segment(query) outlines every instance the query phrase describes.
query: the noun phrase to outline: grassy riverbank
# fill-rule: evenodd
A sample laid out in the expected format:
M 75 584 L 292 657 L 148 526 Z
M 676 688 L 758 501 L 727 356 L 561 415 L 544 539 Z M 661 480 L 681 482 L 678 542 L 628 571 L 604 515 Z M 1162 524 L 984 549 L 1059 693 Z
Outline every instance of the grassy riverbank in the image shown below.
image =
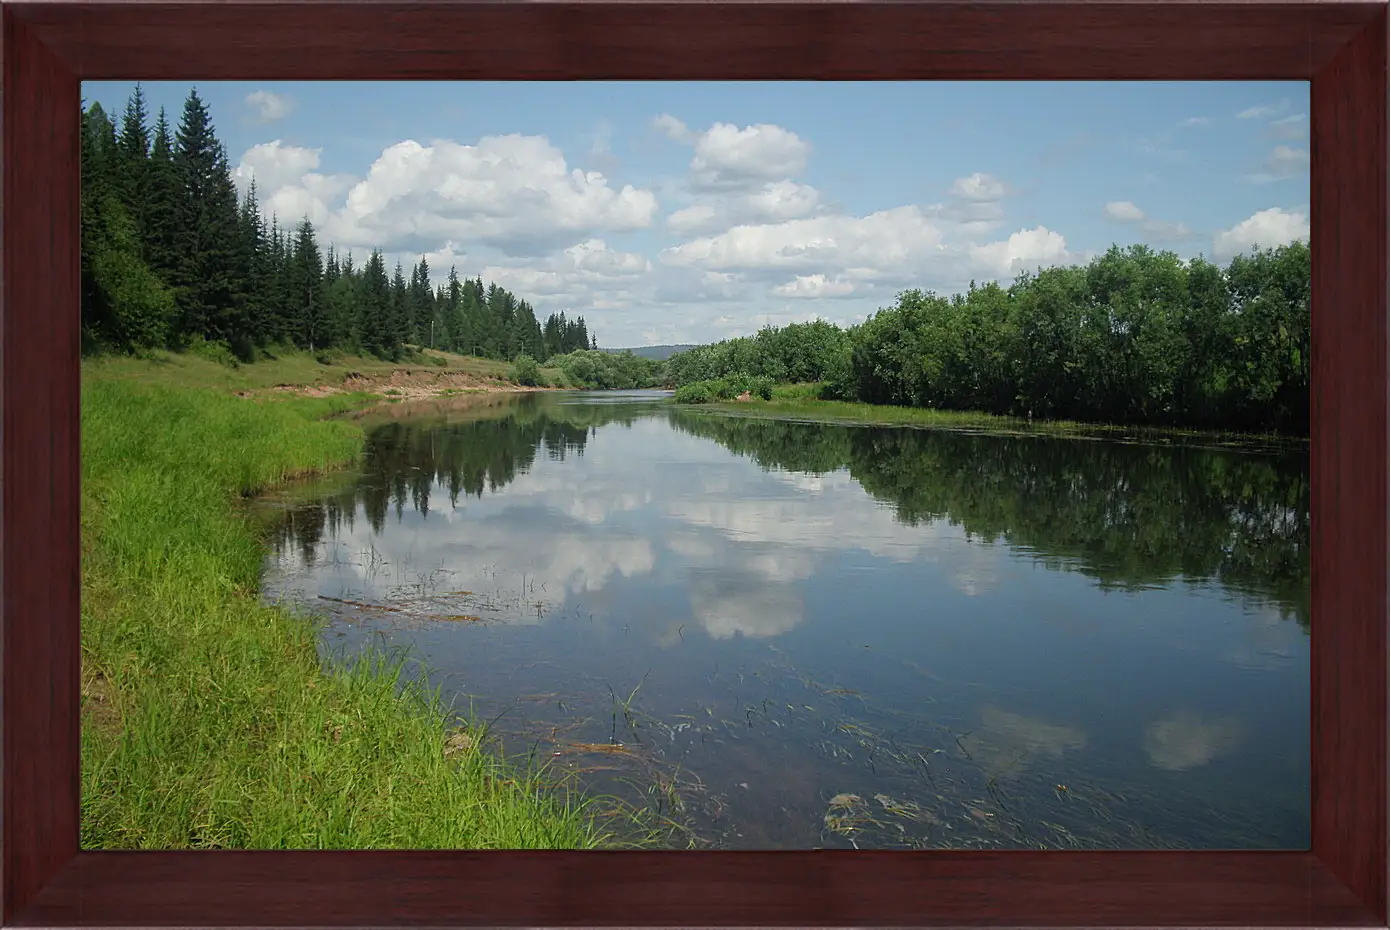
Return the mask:
M 177 359 L 108 361 L 86 368 L 83 389 L 83 701 L 82 844 L 83 848 L 574 848 L 605 843 L 584 806 L 546 789 L 541 779 L 500 762 L 481 747 L 478 732 L 452 731 L 435 696 L 401 679 L 402 662 L 382 654 L 365 663 L 323 665 L 317 652 L 317 622 L 260 604 L 257 583 L 264 549 L 236 500 L 292 476 L 332 469 L 351 462 L 362 441 L 356 424 L 322 417 L 363 403 L 362 396 L 238 398 L 221 385 L 179 386 L 172 370 L 203 367 Z M 244 365 L 238 376 L 254 382 L 282 378 Z
M 711 409 L 748 416 L 849 424 L 905 426 L 946 429 L 970 429 L 1001 433 L 1026 433 L 1035 435 L 1085 437 L 1132 436 L 1156 440 L 1189 438 L 1202 440 L 1207 444 L 1242 446 L 1274 444 L 1282 446 L 1307 442 L 1304 438 L 1264 434 L 1221 433 L 1173 428 L 1123 426 L 1062 420 L 1024 419 L 976 412 L 873 404 L 820 399 L 822 384 L 809 383 L 777 385 L 770 400 L 727 401 L 708 404 Z

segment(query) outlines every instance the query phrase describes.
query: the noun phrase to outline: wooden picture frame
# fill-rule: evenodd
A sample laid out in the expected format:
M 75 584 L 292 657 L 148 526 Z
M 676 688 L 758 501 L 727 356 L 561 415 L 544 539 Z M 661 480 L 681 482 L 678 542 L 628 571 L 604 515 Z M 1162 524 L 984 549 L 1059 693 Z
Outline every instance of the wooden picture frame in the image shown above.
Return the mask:
M 1302 2 L 1124 3 L 1050 2 L 547 2 L 55 2 L 3 3 L 3 302 L 0 306 L 1 481 L 0 608 L 3 625 L 3 779 L 0 919 L 12 926 L 690 925 L 1175 925 L 1362 926 L 1387 924 L 1388 7 L 1383 3 Z M 1097 853 L 953 852 L 79 852 L 79 98 L 82 79 L 176 79 L 1306 79 L 1311 81 L 1312 341 L 1312 850 L 1308 852 Z

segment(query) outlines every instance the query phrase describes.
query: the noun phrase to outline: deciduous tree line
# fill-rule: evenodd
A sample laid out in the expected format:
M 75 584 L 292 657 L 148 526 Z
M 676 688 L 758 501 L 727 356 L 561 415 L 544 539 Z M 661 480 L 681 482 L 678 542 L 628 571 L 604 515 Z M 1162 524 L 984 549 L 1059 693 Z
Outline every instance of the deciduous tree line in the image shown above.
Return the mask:
M 198 342 L 219 343 L 244 360 L 270 344 L 291 344 L 314 352 L 335 347 L 397 359 L 407 345 L 426 346 L 505 360 L 525 355 L 540 359 L 598 346 L 583 319 L 554 314 L 540 324 L 531 305 L 498 285 L 460 277 L 452 267 L 446 284 L 434 287 L 425 257 L 407 273 L 399 263 L 391 270 L 378 249 L 359 267 L 348 254 L 321 247 L 313 224 L 305 217 L 292 230 L 262 216 L 254 182 L 239 196 L 225 149 L 196 90 L 190 92 L 176 129 L 161 109 L 152 126 L 141 89 L 137 86 L 117 123 L 95 102 L 82 115 L 82 184 L 81 211 L 82 325 L 85 349 L 186 348 Z
M 845 330 L 823 321 L 788 326 L 679 353 L 668 360 L 667 377 L 676 385 L 742 373 L 785 381 L 825 381 L 827 396 L 866 402 L 1103 422 L 1282 432 L 1307 435 L 1309 422 L 1310 255 L 1307 243 L 1297 243 L 1235 257 L 1225 268 L 1200 258 L 1187 261 L 1143 246 L 1115 247 L 1084 265 L 1055 267 L 1019 276 L 1010 287 L 987 283 L 949 297 L 919 290 L 900 293 L 894 305 Z

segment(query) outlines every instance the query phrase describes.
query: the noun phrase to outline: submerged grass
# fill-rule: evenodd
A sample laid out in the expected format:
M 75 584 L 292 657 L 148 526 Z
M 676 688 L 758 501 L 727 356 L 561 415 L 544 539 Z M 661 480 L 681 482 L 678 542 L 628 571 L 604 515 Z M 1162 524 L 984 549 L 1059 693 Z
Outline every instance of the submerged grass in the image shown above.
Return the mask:
M 83 602 L 82 847 L 94 848 L 587 848 L 611 841 L 585 804 L 545 784 L 542 772 L 514 767 L 481 749 L 481 732 L 459 735 L 436 694 L 405 673 L 404 657 L 379 650 L 325 664 L 318 651 L 319 621 L 259 602 L 259 575 L 263 552 L 253 521 L 235 501 L 288 477 L 331 469 L 352 461 L 362 442 L 357 425 L 322 417 L 360 402 L 346 397 L 249 402 L 218 391 L 144 383 L 113 364 L 83 372 Z

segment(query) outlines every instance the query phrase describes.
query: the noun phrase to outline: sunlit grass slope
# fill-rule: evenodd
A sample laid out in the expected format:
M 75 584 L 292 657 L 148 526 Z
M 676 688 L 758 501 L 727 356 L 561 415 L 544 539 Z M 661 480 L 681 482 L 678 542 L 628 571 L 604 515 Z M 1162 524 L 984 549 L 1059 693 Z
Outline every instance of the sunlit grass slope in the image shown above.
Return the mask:
M 410 359 L 394 362 L 374 358 L 333 353 L 322 357 L 292 349 L 271 349 L 269 357 L 234 366 L 192 352 L 178 353 L 150 350 L 138 357 L 117 355 L 95 358 L 83 363 L 89 380 L 119 380 L 179 387 L 202 387 L 230 391 L 263 389 L 280 385 L 339 385 L 350 372 L 368 376 L 387 375 L 400 369 L 470 375 L 475 377 L 507 380 L 511 378 L 512 363 L 427 349 Z M 554 382 L 559 370 L 544 368 L 541 373 Z
M 451 731 L 438 698 L 404 676 L 400 659 L 380 654 L 353 664 L 320 662 L 315 621 L 260 604 L 257 577 L 263 553 L 256 531 L 237 499 L 293 475 L 335 468 L 352 460 L 362 441 L 356 425 L 322 417 L 361 401 L 348 396 L 252 401 L 214 390 L 235 376 L 287 380 L 310 358 L 285 363 L 284 370 L 244 366 L 238 372 L 201 360 L 172 356 L 162 361 L 102 361 L 87 371 L 83 389 L 83 701 L 82 844 L 84 848 L 523 848 L 588 847 L 604 842 L 585 809 L 481 749 L 478 731 Z

